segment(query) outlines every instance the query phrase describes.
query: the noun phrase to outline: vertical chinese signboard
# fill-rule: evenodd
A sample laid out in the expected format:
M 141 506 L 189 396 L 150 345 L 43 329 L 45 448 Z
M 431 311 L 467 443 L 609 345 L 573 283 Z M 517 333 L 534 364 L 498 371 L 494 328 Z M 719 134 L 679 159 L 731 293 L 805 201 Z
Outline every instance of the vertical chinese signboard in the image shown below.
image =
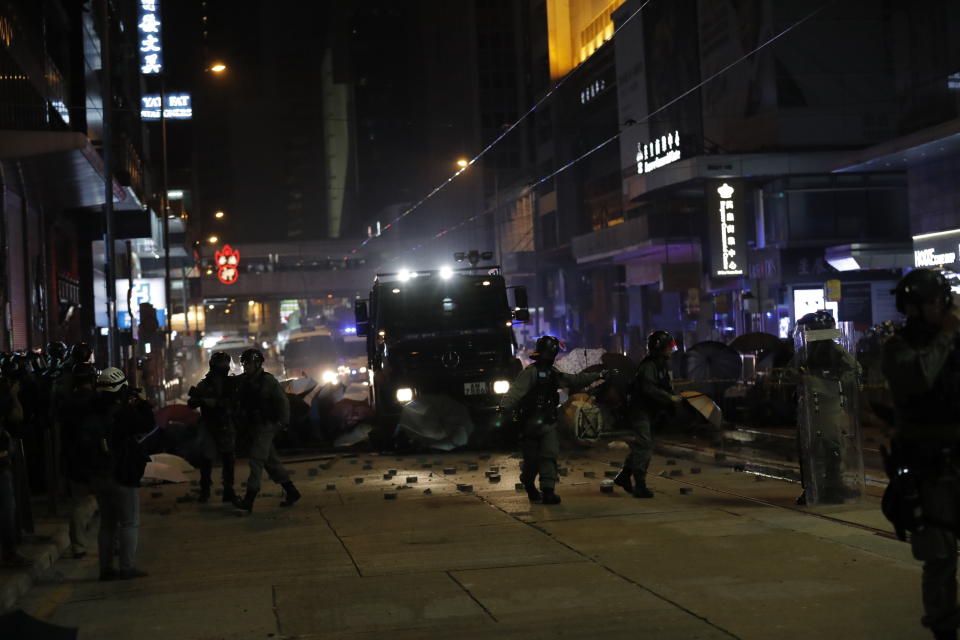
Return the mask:
M 746 263 L 745 237 L 747 230 L 745 224 L 745 213 L 742 209 L 741 184 L 725 182 L 719 184 L 713 182 L 708 185 L 708 223 L 710 228 L 711 248 L 712 277 L 738 277 L 744 275 Z
M 160 22 L 160 0 L 139 0 L 138 23 L 138 36 L 141 73 L 147 75 L 160 74 L 162 70 L 163 59 L 162 58 Z

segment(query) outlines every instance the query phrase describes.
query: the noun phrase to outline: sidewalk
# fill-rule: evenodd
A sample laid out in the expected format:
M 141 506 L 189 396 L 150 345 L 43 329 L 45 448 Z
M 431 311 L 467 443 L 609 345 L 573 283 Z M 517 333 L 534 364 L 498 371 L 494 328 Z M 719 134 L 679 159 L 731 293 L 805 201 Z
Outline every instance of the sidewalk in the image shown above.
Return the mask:
M 25 569 L 11 569 L 0 567 L 0 612 L 13 608 L 15 604 L 43 575 L 56 569 L 59 561 L 75 562 L 72 558 L 68 561 L 70 544 L 69 537 L 69 504 L 61 504 L 58 511 L 60 515 L 56 517 L 46 516 L 47 503 L 45 497 L 35 497 L 32 505 L 34 512 L 35 534 L 28 537 L 18 549 L 20 553 L 34 560 L 33 566 Z M 84 498 L 84 521 L 88 527 L 96 512 L 96 505 L 92 497 Z M 88 551 L 95 553 L 96 545 L 96 532 L 91 530 L 88 534 Z
M 80 627 L 82 638 L 153 638 L 375 638 L 583 638 L 639 636 L 650 638 L 927 638 L 920 626 L 920 564 L 911 559 L 908 545 L 893 539 L 875 501 L 811 509 L 794 507 L 797 485 L 734 471 L 728 467 L 657 457 L 651 471 L 655 500 L 637 500 L 620 491 L 602 494 L 599 487 L 622 452 L 602 451 L 562 460 L 561 506 L 532 505 L 515 487 L 519 461 L 506 455 L 448 454 L 398 458 L 367 455 L 291 463 L 304 498 L 294 509 L 278 508 L 280 490 L 267 485 L 252 517 L 236 517 L 220 503 L 182 502 L 190 486 L 143 489 L 140 563 L 151 575 L 139 581 L 98 583 L 95 554 L 44 581 L 20 602 L 27 611 L 55 623 Z M 485 477 L 491 467 L 498 467 L 499 483 Z M 459 491 L 457 485 L 472 484 L 471 492 Z

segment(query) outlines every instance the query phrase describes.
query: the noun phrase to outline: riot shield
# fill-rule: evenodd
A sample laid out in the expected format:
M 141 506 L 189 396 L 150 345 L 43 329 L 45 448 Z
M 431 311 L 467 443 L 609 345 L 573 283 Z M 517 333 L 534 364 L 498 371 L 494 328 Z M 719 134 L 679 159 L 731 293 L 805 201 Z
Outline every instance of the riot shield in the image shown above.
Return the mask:
M 801 473 L 807 505 L 836 504 L 857 501 L 864 495 L 865 486 L 861 429 L 858 414 L 859 366 L 854 357 L 838 343 L 842 333 L 838 329 L 806 330 L 799 326 L 795 334 L 796 349 L 794 363 L 798 386 L 798 439 Z

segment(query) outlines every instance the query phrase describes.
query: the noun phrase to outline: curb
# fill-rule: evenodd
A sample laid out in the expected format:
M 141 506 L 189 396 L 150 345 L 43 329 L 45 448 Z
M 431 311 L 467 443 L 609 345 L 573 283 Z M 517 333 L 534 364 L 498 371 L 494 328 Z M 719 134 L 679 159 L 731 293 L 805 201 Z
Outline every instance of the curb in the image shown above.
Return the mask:
M 672 442 L 668 440 L 657 440 L 654 449 L 656 453 L 666 456 L 697 461 L 697 462 L 719 466 L 736 467 L 740 470 L 800 483 L 800 471 L 799 464 L 765 459 L 755 456 L 746 456 L 733 452 L 707 446 L 694 446 Z M 865 473 L 866 487 L 885 488 L 888 483 L 886 475 L 869 468 Z
M 36 543 L 26 543 L 20 546 L 19 551 L 34 560 L 33 567 L 12 570 L 0 568 L 0 614 L 13 609 L 20 598 L 29 591 L 42 575 L 55 567 L 63 552 L 70 548 L 69 533 L 69 525 L 67 521 L 58 520 L 53 522 L 42 522 L 36 526 L 37 534 L 51 536 L 52 542 Z M 97 510 L 95 501 L 91 496 L 87 501 L 87 507 L 84 511 L 84 527 L 88 528 Z

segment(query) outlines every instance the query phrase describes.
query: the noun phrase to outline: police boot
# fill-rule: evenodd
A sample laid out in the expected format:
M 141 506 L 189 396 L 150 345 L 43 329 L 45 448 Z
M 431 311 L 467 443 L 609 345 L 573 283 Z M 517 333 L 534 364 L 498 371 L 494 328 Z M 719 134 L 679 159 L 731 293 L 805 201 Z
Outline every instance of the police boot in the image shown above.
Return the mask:
M 531 481 L 523 483 L 528 496 L 528 499 L 532 502 L 536 502 L 540 501 L 542 497 L 541 492 L 537 490 L 535 484 Z
M 233 501 L 233 505 L 241 515 L 248 514 L 252 512 L 253 505 L 258 492 L 253 490 L 247 489 L 245 496 L 241 499 L 235 497 Z
M 282 484 L 285 494 L 285 499 L 280 504 L 281 507 L 288 507 L 292 506 L 301 498 L 301 494 L 290 480 Z
M 555 505 L 561 503 L 561 499 L 555 492 L 554 488 L 542 488 L 542 504 L 549 505 Z
M 204 503 L 208 502 L 211 494 L 212 476 L 212 464 L 210 460 L 203 460 L 200 465 L 200 487 L 198 499 L 198 502 Z
M 653 498 L 654 496 L 653 492 L 646 487 L 645 480 L 645 474 L 634 474 L 633 478 L 634 484 L 632 493 L 635 498 Z
M 614 484 L 621 487 L 629 493 L 633 493 L 632 471 L 630 468 L 625 466 L 620 471 L 614 479 Z

